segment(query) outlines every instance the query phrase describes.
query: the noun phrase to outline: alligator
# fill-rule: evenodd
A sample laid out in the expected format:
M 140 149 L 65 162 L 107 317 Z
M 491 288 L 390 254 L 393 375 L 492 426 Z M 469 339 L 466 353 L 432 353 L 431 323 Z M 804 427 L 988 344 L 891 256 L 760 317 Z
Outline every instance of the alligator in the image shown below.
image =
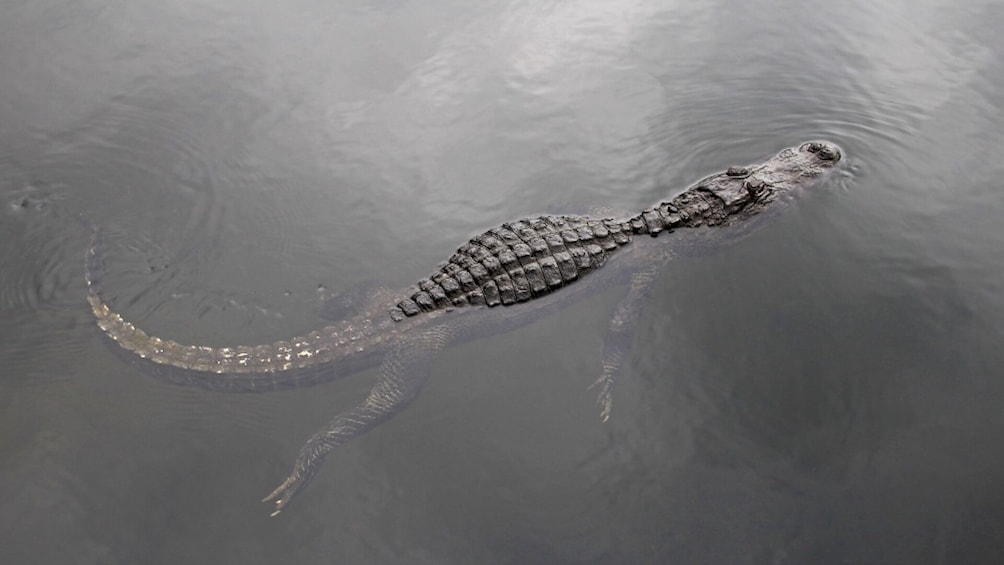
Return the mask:
M 785 149 L 760 164 L 733 167 L 702 179 L 678 195 L 627 218 L 543 215 L 504 223 L 471 238 L 430 275 L 404 291 L 373 290 L 350 316 L 299 337 L 256 346 L 213 347 L 184 344 L 150 335 L 111 310 L 100 296 L 99 231 L 92 226 L 91 243 L 85 254 L 87 298 L 98 325 L 124 355 L 167 382 L 217 391 L 263 392 L 320 384 L 379 364 L 379 376 L 365 400 L 336 416 L 304 443 L 288 477 L 262 501 L 274 504 L 271 516 L 279 514 L 319 470 L 326 453 L 393 417 L 415 399 L 429 375 L 432 356 L 447 346 L 511 330 L 614 284 L 626 289 L 611 318 L 602 350 L 597 402 L 603 422 L 610 417 L 614 387 L 633 338 L 634 327 L 661 268 L 681 249 L 720 245 L 746 237 L 791 200 L 791 195 L 831 171 L 843 156 L 833 143 L 813 141 Z

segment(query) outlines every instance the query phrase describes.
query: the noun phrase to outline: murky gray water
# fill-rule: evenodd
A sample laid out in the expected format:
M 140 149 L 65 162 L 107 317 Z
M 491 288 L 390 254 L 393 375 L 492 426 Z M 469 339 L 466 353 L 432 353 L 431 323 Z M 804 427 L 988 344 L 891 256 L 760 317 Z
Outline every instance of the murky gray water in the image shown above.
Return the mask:
M 1004 43 L 1000 2 L 799 3 L 745 2 L 62 2 L 7 2 L 0 30 L 0 563 L 582 563 L 998 562 L 1004 560 L 1004 228 Z M 147 330 L 183 341 L 227 344 L 270 341 L 321 325 L 316 314 L 325 295 L 374 284 L 401 287 L 418 280 L 474 232 L 537 211 L 638 210 L 709 173 L 811 138 L 835 140 L 850 158 L 840 174 L 753 237 L 721 252 L 671 262 L 643 319 L 610 422 L 601 424 L 591 390 L 616 289 L 522 330 L 447 350 L 419 400 L 393 421 L 331 455 L 322 472 L 279 519 L 257 500 L 283 479 L 302 441 L 328 418 L 366 395 L 373 372 L 313 389 L 267 395 L 225 395 L 168 386 L 125 363 L 100 339 L 84 300 L 82 258 L 87 233 L 73 217 L 83 212 L 108 231 L 107 294 L 116 307 Z

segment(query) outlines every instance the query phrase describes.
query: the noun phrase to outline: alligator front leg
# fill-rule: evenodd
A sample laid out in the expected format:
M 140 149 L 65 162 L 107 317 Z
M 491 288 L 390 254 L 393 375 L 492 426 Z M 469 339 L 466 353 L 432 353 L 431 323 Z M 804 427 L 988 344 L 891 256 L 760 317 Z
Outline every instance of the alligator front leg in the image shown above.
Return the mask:
M 262 502 L 274 502 L 275 508 L 271 515 L 277 515 L 317 472 L 328 452 L 388 420 L 408 406 L 417 396 L 428 377 L 433 355 L 448 343 L 451 332 L 445 328 L 432 328 L 415 337 L 400 341 L 391 347 L 380 369 L 380 377 L 364 402 L 335 416 L 325 427 L 311 437 L 301 449 L 290 475 L 274 490 L 264 498 Z
M 632 275 L 628 291 L 615 308 L 604 342 L 602 357 L 602 374 L 589 388 L 598 387 L 597 403 L 600 408 L 602 421 L 606 422 L 611 415 L 613 393 L 617 379 L 621 373 L 624 358 L 631 347 L 640 313 L 661 268 L 671 256 L 666 254 L 651 258 L 644 268 Z

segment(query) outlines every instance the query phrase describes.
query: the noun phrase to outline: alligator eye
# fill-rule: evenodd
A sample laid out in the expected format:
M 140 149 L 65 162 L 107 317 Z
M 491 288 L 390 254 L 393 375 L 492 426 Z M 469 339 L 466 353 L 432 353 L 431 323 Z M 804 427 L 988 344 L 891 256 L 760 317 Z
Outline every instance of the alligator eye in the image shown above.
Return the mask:
M 751 173 L 747 167 L 739 166 L 730 166 L 726 172 L 727 176 L 734 177 L 743 177 L 748 175 Z
M 747 190 L 752 200 L 757 200 L 766 187 L 766 182 L 761 179 L 751 179 L 744 182 L 743 187 Z

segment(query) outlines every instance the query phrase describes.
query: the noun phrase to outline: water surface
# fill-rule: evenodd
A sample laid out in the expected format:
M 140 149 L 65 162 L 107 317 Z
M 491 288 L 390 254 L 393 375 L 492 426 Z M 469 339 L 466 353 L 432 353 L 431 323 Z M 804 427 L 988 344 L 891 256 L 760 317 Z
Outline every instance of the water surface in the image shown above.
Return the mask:
M 1004 297 L 1004 195 L 1004 46 L 1000 2 L 775 3 L 753 2 L 124 2 L 31 0 L 8 3 L 0 27 L 0 560 L 6 563 L 350 562 L 439 563 L 625 563 L 992 562 L 1004 560 Z M 754 161 L 812 137 L 835 141 L 849 158 L 837 176 L 802 197 L 772 224 L 734 247 L 670 263 L 642 320 L 609 423 L 600 422 L 591 391 L 607 321 L 622 289 L 614 289 L 520 331 L 457 347 L 442 354 L 420 399 L 390 423 L 334 453 L 306 491 L 276 520 L 259 501 L 286 473 L 302 441 L 334 414 L 365 397 L 374 372 L 313 389 L 270 395 L 224 395 L 167 386 L 125 363 L 99 339 L 84 298 L 82 213 L 107 229 L 107 298 L 130 319 L 160 336 L 215 345 L 272 341 L 324 324 L 316 315 L 325 296 L 374 284 L 403 287 L 425 275 L 468 237 L 503 221 L 534 213 L 639 210 L 713 171 Z

